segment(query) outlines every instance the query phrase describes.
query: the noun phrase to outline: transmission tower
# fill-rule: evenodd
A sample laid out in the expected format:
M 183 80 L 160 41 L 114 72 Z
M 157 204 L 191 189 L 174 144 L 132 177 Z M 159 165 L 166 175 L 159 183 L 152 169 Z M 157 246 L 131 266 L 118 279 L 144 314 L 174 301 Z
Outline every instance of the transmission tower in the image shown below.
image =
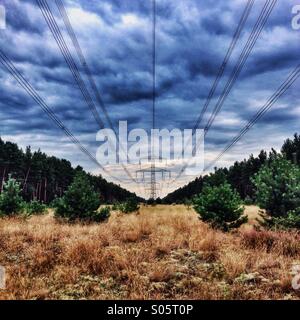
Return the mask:
M 149 185 L 149 188 L 145 186 L 145 190 L 149 191 L 151 200 L 152 199 L 156 199 L 157 198 L 157 194 L 158 188 L 162 188 L 159 181 L 166 181 L 167 179 L 171 179 L 171 171 L 167 168 L 168 166 L 167 160 L 165 160 L 165 163 L 161 165 L 157 164 L 154 156 L 152 156 L 147 166 L 142 168 L 142 165 L 140 161 L 140 169 L 136 171 L 136 179 L 137 181 L 141 181 L 145 185 Z M 159 159 L 159 161 L 161 164 L 164 159 Z

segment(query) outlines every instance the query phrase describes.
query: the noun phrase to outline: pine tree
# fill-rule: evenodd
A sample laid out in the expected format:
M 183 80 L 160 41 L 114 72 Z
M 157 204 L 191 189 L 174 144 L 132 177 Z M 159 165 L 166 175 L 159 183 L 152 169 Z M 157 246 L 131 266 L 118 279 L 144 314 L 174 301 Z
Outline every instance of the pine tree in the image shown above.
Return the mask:
M 0 196 L 0 212 L 3 214 L 8 215 L 17 214 L 21 210 L 23 203 L 23 201 L 20 195 L 21 192 L 19 183 L 15 182 L 17 181 L 9 177 L 9 180 L 4 184 L 3 191 Z
M 279 217 L 286 216 L 289 211 L 297 209 L 300 205 L 300 169 L 282 156 L 277 154 L 277 156 L 273 155 L 269 163 L 262 167 L 258 173 L 254 176 L 253 182 L 256 187 L 256 199 L 261 208 L 266 209 L 268 214 L 274 217 Z
M 231 186 L 227 183 L 215 187 L 207 186 L 204 187 L 201 194 L 194 198 L 193 202 L 194 204 L 194 208 L 199 215 L 202 220 L 210 223 L 213 227 L 221 229 L 224 231 L 227 231 L 233 228 L 236 228 L 247 221 L 247 217 L 243 216 L 244 209 L 242 206 L 242 202 L 240 197 L 236 191 L 232 190 Z
M 139 205 L 137 200 L 135 199 L 137 198 L 129 198 L 127 201 L 119 206 L 121 211 L 124 213 L 129 213 L 134 212 L 139 210 Z
M 100 205 L 100 200 L 99 195 L 95 192 L 93 188 L 90 184 L 88 177 L 84 173 L 80 172 L 75 176 L 73 183 L 71 184 L 63 197 L 57 201 L 55 205 L 56 209 L 56 215 L 60 217 L 68 218 L 70 220 L 82 219 L 85 220 L 92 220 L 97 215 L 97 211 Z

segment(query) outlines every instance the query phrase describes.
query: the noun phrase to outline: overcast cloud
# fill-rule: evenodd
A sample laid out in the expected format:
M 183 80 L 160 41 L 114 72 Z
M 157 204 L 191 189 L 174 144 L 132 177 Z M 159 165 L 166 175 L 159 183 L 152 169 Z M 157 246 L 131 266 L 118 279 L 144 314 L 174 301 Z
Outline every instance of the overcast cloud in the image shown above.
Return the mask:
M 221 64 L 247 0 L 157 0 L 157 127 L 186 129 L 193 127 Z M 151 1 L 139 0 L 64 1 L 71 22 L 114 126 L 121 120 L 127 120 L 130 128 L 151 129 L 152 105 L 152 30 Z M 98 145 L 96 141 L 97 126 L 83 98 L 35 1 L 31 0 L 0 0 L 6 9 L 6 30 L 0 30 L 0 47 L 57 115 L 82 143 L 95 155 Z M 267 100 L 300 61 L 300 32 L 291 28 L 292 7 L 300 1 L 279 0 L 240 76 L 206 138 L 206 161 L 212 160 Z M 46 153 L 71 160 L 74 166 L 80 163 L 87 171 L 98 172 L 98 168 L 76 149 L 40 108 L 0 65 L 1 90 L 0 95 L 0 134 L 3 139 L 16 142 L 23 147 L 30 145 L 35 149 L 40 148 Z M 284 140 L 299 131 L 300 111 L 299 79 L 270 111 L 217 165 L 224 166 L 247 157 L 251 153 L 257 154 L 261 149 L 280 148 Z M 244 45 L 265 1 L 256 0 L 238 45 L 230 61 L 224 77 L 209 108 L 211 110 Z M 48 1 L 80 70 L 80 65 L 54 1 Z M 176 184 L 163 189 L 164 194 L 185 183 L 191 178 L 185 177 Z M 135 185 L 129 182 L 122 185 L 131 190 L 139 192 Z M 125 177 L 120 168 L 114 168 L 114 174 Z

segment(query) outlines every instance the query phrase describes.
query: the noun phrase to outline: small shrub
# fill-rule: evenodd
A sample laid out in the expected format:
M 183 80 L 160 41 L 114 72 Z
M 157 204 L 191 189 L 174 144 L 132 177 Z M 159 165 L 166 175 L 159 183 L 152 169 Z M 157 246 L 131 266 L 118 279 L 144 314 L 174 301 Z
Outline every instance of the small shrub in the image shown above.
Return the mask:
M 191 209 L 193 205 L 193 201 L 190 199 L 185 199 L 184 201 L 184 205 L 188 208 L 189 211 Z
M 224 231 L 227 231 L 233 228 L 238 228 L 239 226 L 247 221 L 247 217 L 243 216 L 244 209 L 242 206 L 242 201 L 240 197 L 237 192 L 232 190 L 230 185 L 226 183 L 216 187 L 206 186 L 203 189 L 201 194 L 194 198 L 194 208 L 200 216 L 203 221 L 210 223 L 213 227 L 221 229 Z
M 34 200 L 29 203 L 26 203 L 24 207 L 25 211 L 27 215 L 37 215 L 44 214 L 46 212 L 47 208 L 47 206 L 42 203 L 38 201 Z
M 254 202 L 252 198 L 248 196 L 246 196 L 245 200 L 244 198 L 244 203 L 245 205 L 249 205 L 249 206 L 254 204 Z
M 110 215 L 110 208 L 108 207 L 102 207 L 104 208 L 100 208 L 95 214 L 92 218 L 91 220 L 97 222 L 102 222 L 108 219 L 109 219 Z
M 138 202 L 135 198 L 131 198 L 126 201 L 126 202 L 121 204 L 119 207 L 120 211 L 127 214 L 128 213 L 134 212 L 139 210 L 139 207 Z
M 112 210 L 115 211 L 119 210 L 120 204 L 118 203 L 114 203 L 112 206 Z
M 280 217 L 274 217 L 269 219 L 268 222 L 269 226 L 270 226 L 276 229 L 300 229 L 300 208 L 297 208 L 297 209 L 289 211 L 287 215 L 288 216 Z
M 90 184 L 87 176 L 82 173 L 78 173 L 75 177 L 73 183 L 69 187 L 65 194 L 62 198 L 55 200 L 54 204 L 55 206 L 55 215 L 59 217 L 66 218 L 70 220 L 74 220 L 78 219 L 85 220 L 93 220 L 97 216 L 100 203 L 99 195 L 96 193 Z
M 9 178 L 9 180 L 5 183 L 3 187 L 3 191 L 0 196 L 0 212 L 4 215 L 10 215 L 19 213 L 23 206 L 23 200 L 21 196 L 20 195 L 21 191 L 20 188 L 20 184 L 15 180 L 11 178 Z

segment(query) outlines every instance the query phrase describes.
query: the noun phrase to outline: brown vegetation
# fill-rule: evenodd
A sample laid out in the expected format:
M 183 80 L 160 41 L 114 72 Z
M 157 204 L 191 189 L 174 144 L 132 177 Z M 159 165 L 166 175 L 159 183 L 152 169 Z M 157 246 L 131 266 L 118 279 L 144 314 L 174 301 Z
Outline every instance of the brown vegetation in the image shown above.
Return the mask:
M 114 212 L 107 223 L 87 225 L 58 223 L 51 215 L 31 217 L 28 221 L 17 218 L 0 219 L 0 264 L 6 267 L 8 276 L 6 291 L 0 291 L 0 299 L 299 299 L 300 293 L 291 288 L 292 277 L 291 272 L 293 264 L 300 263 L 300 234 L 283 232 L 256 231 L 252 228 L 242 228 L 239 232 L 228 234 L 213 230 L 207 225 L 200 221 L 194 211 L 182 206 L 142 206 L 139 214 L 124 215 Z

